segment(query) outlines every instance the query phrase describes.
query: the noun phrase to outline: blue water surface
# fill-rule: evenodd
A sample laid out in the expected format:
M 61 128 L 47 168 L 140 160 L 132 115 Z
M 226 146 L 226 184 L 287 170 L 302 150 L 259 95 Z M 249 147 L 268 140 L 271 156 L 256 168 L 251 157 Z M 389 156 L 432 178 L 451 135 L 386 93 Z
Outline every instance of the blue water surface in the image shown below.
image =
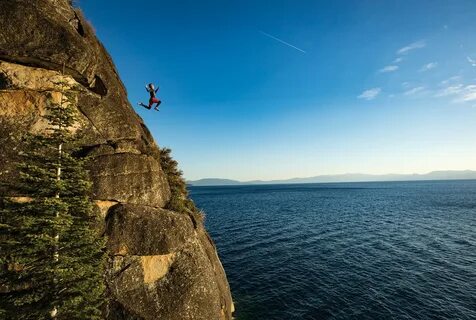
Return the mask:
M 476 319 L 476 181 L 434 181 L 430 182 L 390 182 L 244 186 L 190 187 L 191 195 L 196 204 L 205 211 L 207 227 L 216 244 L 230 283 L 236 309 L 235 315 L 238 320 L 307 319 Z

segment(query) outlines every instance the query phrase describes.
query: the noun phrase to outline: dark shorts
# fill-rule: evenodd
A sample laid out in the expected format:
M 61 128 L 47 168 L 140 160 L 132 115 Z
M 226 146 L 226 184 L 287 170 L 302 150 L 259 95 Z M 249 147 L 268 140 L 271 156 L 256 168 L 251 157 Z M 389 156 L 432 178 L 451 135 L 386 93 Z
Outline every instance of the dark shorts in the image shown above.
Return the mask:
M 160 100 L 159 99 L 155 97 L 151 97 L 149 101 L 149 107 L 150 107 L 155 103 L 160 103 Z

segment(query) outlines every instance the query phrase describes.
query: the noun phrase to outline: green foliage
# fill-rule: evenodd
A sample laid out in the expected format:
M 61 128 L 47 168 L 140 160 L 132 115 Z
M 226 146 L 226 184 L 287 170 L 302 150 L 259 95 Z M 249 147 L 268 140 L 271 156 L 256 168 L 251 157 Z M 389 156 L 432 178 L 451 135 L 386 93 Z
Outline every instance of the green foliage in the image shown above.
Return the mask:
M 1 148 L 0 157 L 0 194 L 5 194 L 8 190 L 9 192 L 7 182 L 17 178 L 15 175 L 16 170 L 13 170 L 18 162 L 18 155 L 21 148 L 21 137 L 19 133 L 24 126 L 15 119 L 4 117 L 0 117 L 0 144 Z
M 171 149 L 167 148 L 161 148 L 160 151 L 160 158 L 161 166 L 165 173 L 171 190 L 171 199 L 165 208 L 175 211 L 185 213 L 199 213 L 199 211 L 196 207 L 193 201 L 189 198 L 186 183 L 182 175 L 183 175 L 182 171 L 178 169 L 178 162 L 174 160 L 171 156 Z
M 47 131 L 41 134 L 29 134 L 25 139 L 25 145 L 19 166 L 20 176 L 15 188 L 23 198 L 3 198 L 0 207 L 0 296 L 0 315 L 8 319 L 51 319 L 50 313 L 54 308 L 58 309 L 56 319 L 100 319 L 104 292 L 103 271 L 105 257 L 104 250 L 105 242 L 93 228 L 95 221 L 90 193 L 91 185 L 85 166 L 86 160 L 74 156 L 79 136 L 71 132 L 76 119 L 76 110 L 68 103 L 72 97 L 66 97 L 66 103 L 49 105 L 45 118 L 49 125 Z

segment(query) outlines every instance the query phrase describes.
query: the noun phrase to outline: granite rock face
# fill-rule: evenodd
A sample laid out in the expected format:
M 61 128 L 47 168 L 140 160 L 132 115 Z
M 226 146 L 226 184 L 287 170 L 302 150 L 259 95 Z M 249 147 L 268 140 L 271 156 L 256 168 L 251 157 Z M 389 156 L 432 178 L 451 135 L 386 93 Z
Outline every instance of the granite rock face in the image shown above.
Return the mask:
M 227 279 L 213 244 L 202 223 L 191 215 L 165 210 L 171 194 L 166 175 L 160 165 L 160 152 L 153 138 L 141 119 L 134 111 L 127 99 L 127 94 L 110 57 L 80 12 L 72 7 L 68 0 L 1 0 L 0 5 L 0 121 L 12 124 L 5 132 L 41 131 L 46 127 L 42 116 L 48 103 L 59 102 L 63 90 L 71 96 L 81 115 L 77 125 L 87 134 L 80 154 L 92 157 L 90 172 L 94 183 L 93 191 L 99 214 L 104 218 L 104 225 L 100 227 L 108 238 L 109 263 L 106 272 L 109 301 L 105 309 L 105 319 L 201 319 L 205 320 L 231 319 L 233 305 Z M 16 146 L 5 143 L 0 146 L 0 182 L 14 178 Z M 14 194 L 14 190 L 3 189 L 1 193 Z
M 131 300 L 143 302 L 131 306 L 130 312 L 139 315 L 149 313 L 155 315 L 149 319 L 227 319 L 227 312 L 232 306 L 227 298 L 229 289 L 221 279 L 225 276 L 213 245 L 205 235 L 204 227 L 199 221 L 196 226 L 189 216 L 162 209 L 130 205 L 117 204 L 110 209 L 106 221 L 106 231 L 109 236 L 109 246 L 112 256 L 112 267 L 109 271 L 110 289 L 120 305 L 127 305 Z

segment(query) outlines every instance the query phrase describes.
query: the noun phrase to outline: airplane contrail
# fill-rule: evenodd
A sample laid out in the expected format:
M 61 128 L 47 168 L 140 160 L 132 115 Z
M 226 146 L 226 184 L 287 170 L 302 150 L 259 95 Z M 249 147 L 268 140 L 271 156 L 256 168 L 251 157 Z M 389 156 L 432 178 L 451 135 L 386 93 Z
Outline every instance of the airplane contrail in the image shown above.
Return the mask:
M 266 36 L 279 42 L 297 50 L 303 53 L 305 53 L 307 52 L 293 45 L 278 38 L 274 36 L 263 31 L 259 30 L 260 33 Z

